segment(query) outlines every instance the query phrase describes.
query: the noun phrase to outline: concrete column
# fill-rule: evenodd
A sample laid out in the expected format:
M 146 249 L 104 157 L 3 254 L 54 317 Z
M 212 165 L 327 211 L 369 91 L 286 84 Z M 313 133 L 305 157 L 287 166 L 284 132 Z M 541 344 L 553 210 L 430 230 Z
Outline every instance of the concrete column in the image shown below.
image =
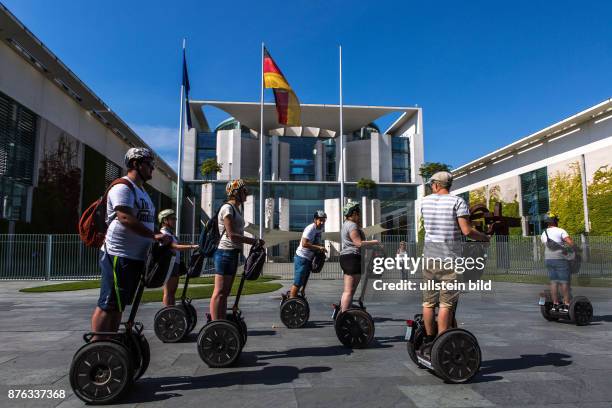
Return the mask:
M 324 204 L 324 210 L 327 215 L 327 221 L 325 225 L 325 232 L 337 232 L 341 231 L 340 226 L 342 221 L 340 217 L 340 201 L 337 197 L 332 199 L 325 199 Z M 325 242 L 325 246 L 328 250 L 330 255 L 337 255 L 340 250 L 340 243 L 326 240 Z
M 284 198 L 280 197 L 278 200 L 279 212 L 279 229 L 281 230 L 290 231 L 290 201 L 288 198 Z M 291 254 L 289 253 L 290 249 L 289 243 L 283 243 L 279 245 L 279 256 L 283 258 L 288 261 Z
M 279 180 L 279 140 L 278 136 L 271 136 L 271 155 L 272 157 L 268 159 L 271 160 L 271 179 L 275 181 L 275 180 Z
M 273 198 L 266 198 L 265 201 L 264 227 L 267 229 L 273 229 L 274 227 L 274 217 L 275 203 L 275 199 Z
M 584 224 L 585 232 L 588 234 L 591 228 L 590 221 L 588 205 L 588 190 L 586 170 L 585 162 L 585 158 L 584 154 L 580 154 L 580 169 L 582 189 L 582 194 L 584 217 Z
M 315 159 L 315 180 L 320 181 L 324 180 L 324 170 L 323 165 L 325 152 L 323 144 L 321 141 L 317 141 L 315 145 L 315 152 L 316 150 Z
M 214 200 L 214 185 L 211 183 L 207 184 L 203 184 L 201 190 L 201 210 L 203 211 L 207 218 L 209 218 L 213 216 L 216 210 L 213 206 Z

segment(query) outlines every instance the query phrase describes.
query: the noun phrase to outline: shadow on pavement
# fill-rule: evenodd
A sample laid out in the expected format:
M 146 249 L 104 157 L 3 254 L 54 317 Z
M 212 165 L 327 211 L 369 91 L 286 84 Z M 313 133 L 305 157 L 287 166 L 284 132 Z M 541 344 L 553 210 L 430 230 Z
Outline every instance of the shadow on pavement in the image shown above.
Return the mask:
M 488 360 L 482 362 L 480 373 L 484 375 L 498 373 L 508 371 L 523 370 L 535 367 L 547 367 L 545 366 L 561 367 L 571 365 L 572 361 L 567 359 L 571 358 L 570 355 L 559 353 L 548 353 L 542 355 L 534 354 L 522 355 L 518 358 Z
M 274 366 L 252 371 L 237 371 L 193 377 L 181 376 L 173 377 L 145 378 L 138 381 L 134 386 L 132 390 L 121 403 L 140 403 L 160 401 L 182 396 L 180 391 L 197 390 L 212 388 L 220 388 L 238 385 L 264 385 L 271 386 L 290 383 L 297 379 L 300 374 L 329 372 L 331 367 L 318 366 L 308 367 L 300 369 L 292 366 Z
M 255 351 L 243 352 L 243 355 L 256 355 L 258 360 L 268 360 L 282 358 L 309 357 L 330 357 L 344 355 L 349 355 L 354 351 L 341 345 L 334 345 L 336 346 L 312 347 L 306 347 L 290 349 L 285 351 Z

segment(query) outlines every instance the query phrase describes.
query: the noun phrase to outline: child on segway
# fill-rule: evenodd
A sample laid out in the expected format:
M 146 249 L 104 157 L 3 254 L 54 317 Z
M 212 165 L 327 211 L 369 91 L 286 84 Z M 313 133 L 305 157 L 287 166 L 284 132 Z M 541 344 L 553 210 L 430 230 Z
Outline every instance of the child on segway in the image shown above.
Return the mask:
M 200 246 L 196 244 L 185 244 L 179 243 L 178 239 L 175 234 L 176 224 L 177 219 L 175 211 L 171 209 L 165 209 L 159 213 L 158 218 L 160 225 L 160 232 L 165 235 L 169 236 L 172 240 L 171 246 L 175 254 L 175 264 L 172 273 L 163 288 L 163 306 L 175 306 L 175 296 L 179 281 L 179 277 L 186 274 L 186 269 L 185 264 L 181 262 L 180 255 L 180 251 L 186 251 L 196 249 Z

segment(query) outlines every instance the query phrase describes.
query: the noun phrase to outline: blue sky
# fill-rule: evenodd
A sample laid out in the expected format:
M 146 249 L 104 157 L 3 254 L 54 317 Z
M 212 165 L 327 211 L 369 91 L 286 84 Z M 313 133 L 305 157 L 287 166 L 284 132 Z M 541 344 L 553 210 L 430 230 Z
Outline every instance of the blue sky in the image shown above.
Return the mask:
M 455 167 L 612 96 L 612 2 L 522 1 L 503 2 L 483 1 L 316 1 L 124 1 L 84 2 L 80 1 L 2 0 L 5 5 L 45 44 L 170 163 L 175 164 L 182 38 L 187 36 L 189 69 L 193 99 L 258 101 L 260 83 L 260 43 L 264 41 L 303 103 L 338 103 L 338 43 L 344 47 L 344 100 L 346 104 L 423 106 L 426 161 L 442 161 Z M 223 118 L 217 113 L 212 113 L 211 123 Z

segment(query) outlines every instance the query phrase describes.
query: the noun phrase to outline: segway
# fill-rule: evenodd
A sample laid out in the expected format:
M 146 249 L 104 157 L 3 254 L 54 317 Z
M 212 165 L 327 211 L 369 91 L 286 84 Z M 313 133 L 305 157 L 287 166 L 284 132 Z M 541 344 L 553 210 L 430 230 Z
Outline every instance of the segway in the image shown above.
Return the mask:
M 201 329 L 197 339 L 197 346 L 198 352 L 201 358 L 209 367 L 213 368 L 226 367 L 232 365 L 239 357 L 243 348 L 247 341 L 247 328 L 238 305 L 245 282 L 245 273 L 243 272 L 238 289 L 232 311 L 227 313 L 226 319 L 212 320 L 211 315 L 207 313 L 207 324 Z
M 406 339 L 408 340 L 407 349 L 410 358 L 418 367 L 433 370 L 436 374 L 449 383 L 464 383 L 470 380 L 479 371 L 481 363 L 481 351 L 477 340 L 469 331 L 457 328 L 457 323 L 455 319 L 456 305 L 453 314 L 452 328 L 437 336 L 433 342 L 430 355 L 423 354 L 421 349 L 426 332 L 422 314 L 415 315 L 414 320 L 407 320 L 407 326 Z
M 539 305 L 542 316 L 548 321 L 557 321 L 562 320 L 574 323 L 578 326 L 588 325 L 592 321 L 593 315 L 593 308 L 589 299 L 584 296 L 578 296 L 572 297 L 568 309 L 553 309 L 553 304 L 550 290 L 546 290 L 540 293 Z M 557 298 L 562 299 L 562 295 Z
M 154 320 L 154 330 L 157 337 L 164 343 L 174 343 L 182 340 L 192 332 L 197 323 L 197 313 L 195 308 L 192 304 L 192 299 L 187 297 L 188 288 L 190 277 L 195 276 L 199 276 L 202 266 L 205 257 L 197 250 L 191 257 L 181 296 L 181 305 L 169 306 L 160 309 L 156 314 Z
M 370 344 L 374 337 L 375 329 L 373 318 L 367 311 L 363 303 L 369 278 L 369 273 L 372 268 L 374 258 L 386 256 L 381 246 L 377 246 L 373 249 L 368 268 L 365 271 L 365 275 L 361 283 L 362 287 L 360 296 L 357 304 L 352 303 L 350 308 L 342 313 L 340 302 L 332 305 L 333 310 L 332 317 L 336 334 L 340 342 L 345 346 L 351 348 L 365 348 Z
M 289 328 L 300 328 L 305 326 L 308 321 L 310 313 L 309 305 L 304 293 L 308 280 L 308 278 L 302 288 L 302 293 L 294 298 L 289 298 L 289 292 L 281 295 L 280 310 L 280 318 L 284 325 Z M 312 261 L 311 273 L 319 273 L 322 269 L 325 262 L 325 252 L 317 252 Z
M 149 345 L 143 333 L 143 325 L 135 320 L 145 287 L 160 287 L 172 271 L 169 267 L 174 260 L 172 253 L 169 249 L 153 244 L 145 268 L 139 280 L 128 320 L 123 323 L 124 329 L 117 332 L 89 332 L 83 335 L 85 343 L 77 352 L 73 358 L 70 369 L 69 376 L 71 386 L 76 396 L 86 403 L 95 405 L 112 403 L 121 397 L 146 371 L 150 362 L 150 350 Z M 93 340 L 93 336 L 103 336 L 104 340 Z

